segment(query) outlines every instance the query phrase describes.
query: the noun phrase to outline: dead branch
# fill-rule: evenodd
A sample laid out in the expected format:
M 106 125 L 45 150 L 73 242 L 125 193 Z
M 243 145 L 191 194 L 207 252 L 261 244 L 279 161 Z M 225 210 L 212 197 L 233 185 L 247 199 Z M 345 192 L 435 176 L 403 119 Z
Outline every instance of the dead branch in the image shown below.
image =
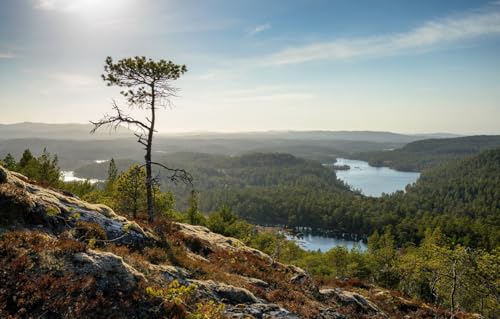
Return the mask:
M 118 106 L 113 99 L 113 109 L 116 111 L 117 115 L 113 116 L 107 114 L 100 120 L 96 122 L 91 121 L 89 122 L 95 126 L 91 131 L 91 134 L 94 134 L 98 129 L 102 127 L 107 126 L 115 130 L 121 125 L 119 124 L 125 123 L 128 125 L 134 125 L 143 132 L 150 130 L 150 127 L 142 122 L 134 119 L 128 115 L 123 113 L 123 112 Z

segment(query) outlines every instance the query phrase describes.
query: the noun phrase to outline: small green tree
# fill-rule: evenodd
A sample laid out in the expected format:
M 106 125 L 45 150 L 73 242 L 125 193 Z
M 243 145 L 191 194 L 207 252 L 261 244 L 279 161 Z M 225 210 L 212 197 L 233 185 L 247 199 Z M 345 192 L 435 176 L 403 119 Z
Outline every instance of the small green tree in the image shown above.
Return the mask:
M 118 172 L 114 158 L 111 158 L 108 168 L 107 177 L 106 182 L 104 188 L 106 193 L 112 192 L 113 186 L 118 176 Z
M 229 227 L 238 221 L 238 216 L 232 212 L 230 208 L 226 206 L 222 206 L 219 210 L 213 213 L 208 217 L 207 224 L 208 228 L 214 232 L 228 236 L 232 236 L 231 235 Z
M 338 277 L 344 277 L 348 276 L 348 270 L 349 258 L 348 260 L 349 255 L 349 251 L 345 247 L 341 246 L 336 246 L 328 251 L 326 254 L 330 264 L 334 267 L 335 275 Z
M 199 212 L 198 205 L 198 200 L 197 193 L 193 190 L 192 190 L 188 199 L 189 208 L 185 211 L 186 218 L 189 224 L 196 225 L 202 224 L 204 220 L 203 215 Z
M 397 273 L 394 269 L 394 265 L 397 263 L 396 258 L 397 257 L 394 237 L 390 229 L 388 229 L 381 235 L 376 232 L 368 238 L 368 248 L 374 267 L 373 272 L 375 276 L 375 281 L 387 287 L 392 287 L 398 282 Z
M 51 186 L 55 187 L 60 185 L 61 172 L 58 166 L 58 159 L 57 155 L 52 155 L 44 148 L 43 152 L 38 158 L 39 171 L 38 174 L 37 179 L 46 183 Z
M 21 158 L 19 162 L 19 169 L 21 170 L 28 166 L 28 165 L 33 158 L 34 160 L 34 158 L 30 150 L 28 149 L 26 149 L 23 153 Z
M 137 218 L 139 213 L 147 211 L 147 196 L 145 180 L 146 172 L 144 168 L 136 164 L 134 164 L 126 171 L 119 174 L 113 184 L 112 194 L 114 205 L 112 205 L 118 212 L 130 214 L 133 218 Z M 168 214 L 174 208 L 174 198 L 172 192 L 162 192 L 157 185 L 154 185 L 153 190 L 153 199 L 156 213 Z
M 4 167 L 10 170 L 16 170 L 17 166 L 17 164 L 15 159 L 9 152 L 3 160 L 3 163 Z
M 157 184 L 153 188 L 154 200 L 155 212 L 158 214 L 165 216 L 170 216 L 170 214 L 174 212 L 173 211 L 175 204 L 175 199 L 173 193 L 168 191 L 166 192 L 162 192 Z
M 146 188 L 145 179 L 146 174 L 144 169 L 135 164 L 129 167 L 127 171 L 120 174 L 116 179 L 114 197 L 116 201 L 116 209 L 123 213 L 130 213 L 133 218 L 137 218 L 139 211 L 144 208 L 146 199 L 145 188 Z

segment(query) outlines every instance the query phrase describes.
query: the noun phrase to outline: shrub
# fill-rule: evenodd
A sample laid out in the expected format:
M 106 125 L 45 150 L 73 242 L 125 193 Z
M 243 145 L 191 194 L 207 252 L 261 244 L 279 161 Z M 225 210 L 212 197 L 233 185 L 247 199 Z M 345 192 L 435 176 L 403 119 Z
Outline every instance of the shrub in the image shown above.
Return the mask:
M 92 239 L 99 240 L 106 240 L 107 236 L 105 231 L 103 227 L 99 224 L 94 222 L 80 221 L 76 221 L 75 227 L 76 237 L 80 240 L 88 240 Z
M 154 264 L 160 264 L 168 261 L 168 257 L 166 252 L 163 249 L 155 247 L 156 248 L 146 248 L 143 253 L 146 259 L 150 262 Z

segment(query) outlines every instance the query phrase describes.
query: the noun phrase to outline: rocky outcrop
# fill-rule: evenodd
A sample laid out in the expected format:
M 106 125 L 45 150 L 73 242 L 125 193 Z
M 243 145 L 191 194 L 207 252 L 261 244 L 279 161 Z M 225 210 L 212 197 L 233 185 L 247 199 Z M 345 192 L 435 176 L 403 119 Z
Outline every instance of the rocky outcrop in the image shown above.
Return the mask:
M 207 253 L 216 249 L 228 251 L 233 251 L 244 252 L 262 259 L 264 259 L 271 263 L 273 262 L 272 258 L 268 255 L 258 250 L 249 247 L 239 240 L 231 237 L 228 237 L 212 232 L 206 227 L 179 223 L 175 223 L 176 230 L 185 237 L 186 242 L 191 242 L 192 246 L 188 247 L 196 253 L 202 253 L 205 249 Z
M 0 223 L 4 226 L 16 227 L 20 226 L 39 229 L 43 227 L 45 231 L 56 234 L 73 229 L 77 221 L 91 222 L 99 225 L 105 231 L 107 239 L 113 242 L 141 247 L 155 241 L 157 237 L 151 232 L 144 229 L 136 223 L 114 213 L 112 209 L 104 205 L 87 203 L 73 195 L 42 187 L 35 184 L 23 175 L 9 171 L 0 166 L 0 204 L 2 208 L 0 212 Z

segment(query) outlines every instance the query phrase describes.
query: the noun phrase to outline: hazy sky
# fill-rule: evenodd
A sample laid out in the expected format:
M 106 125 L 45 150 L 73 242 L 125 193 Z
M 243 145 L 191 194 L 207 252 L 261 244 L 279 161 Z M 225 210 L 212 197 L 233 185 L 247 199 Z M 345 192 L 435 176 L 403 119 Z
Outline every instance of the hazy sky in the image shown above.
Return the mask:
M 242 131 L 271 129 L 378 130 L 412 133 L 423 132 L 500 133 L 500 1 L 420 0 L 365 1 L 343 0 L 264 1 L 116 0 L 0 0 L 0 123 L 23 122 L 85 122 L 98 119 L 110 109 L 111 98 L 118 96 L 116 90 L 106 87 L 100 78 L 105 57 L 110 55 L 116 59 L 137 55 L 169 59 L 188 66 L 189 72 L 175 83 L 182 91 L 173 108 L 160 113 L 160 131 Z

